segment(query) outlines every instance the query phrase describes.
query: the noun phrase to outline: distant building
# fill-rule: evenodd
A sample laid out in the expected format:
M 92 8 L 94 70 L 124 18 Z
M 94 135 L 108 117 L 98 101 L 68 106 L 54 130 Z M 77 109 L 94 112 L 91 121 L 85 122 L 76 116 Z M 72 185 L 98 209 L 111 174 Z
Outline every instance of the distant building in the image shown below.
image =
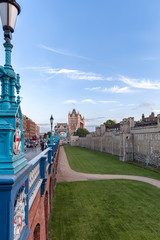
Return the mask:
M 73 109 L 72 113 L 69 113 L 68 116 L 69 126 L 69 130 L 70 134 L 72 134 L 79 128 L 85 128 L 85 120 L 84 116 L 83 119 L 81 115 L 78 111 L 77 114 L 75 109 Z
M 69 128 L 67 123 L 57 123 L 57 124 L 54 129 L 55 129 L 55 135 L 59 135 L 62 139 L 63 138 L 67 137 Z
M 27 139 L 27 138 L 30 139 L 34 136 L 36 135 L 38 138 L 40 135 L 40 127 L 34 122 L 29 118 L 27 116 L 23 115 L 23 124 L 24 134 L 24 138 Z
M 55 133 L 67 132 L 68 130 L 68 124 L 66 123 L 57 123 L 57 125 L 55 127 Z
M 155 116 L 154 112 L 153 112 L 147 117 L 146 118 L 144 114 L 142 114 L 142 119 L 140 121 L 136 122 L 134 122 L 133 118 L 130 118 L 126 119 L 126 121 L 130 121 L 130 128 L 131 126 L 134 127 L 143 127 L 157 125 L 158 123 L 158 116 Z M 119 130 L 123 131 L 122 128 L 121 123 L 117 123 L 108 128 L 107 129 L 108 133 L 110 131 L 121 131 Z M 124 122 L 125 120 L 125 119 L 123 120 Z
M 157 121 L 158 121 L 157 118 L 158 120 L 157 115 L 156 117 L 153 111 L 149 116 L 150 117 L 145 117 L 143 113 L 142 116 L 142 121 L 136 123 L 136 127 L 141 126 L 146 126 L 157 125 L 158 124 Z
M 108 153 L 114 155 L 119 156 L 121 161 L 128 161 L 132 162 L 133 161 L 144 164 L 147 166 L 152 166 L 160 168 L 160 114 L 156 115 L 152 112 L 149 116 L 145 117 L 142 113 L 142 118 L 139 122 L 134 121 L 134 117 L 124 118 L 121 122 L 114 125 L 109 128 L 105 129 L 105 125 L 101 125 L 100 127 L 96 127 L 96 130 L 94 134 L 89 134 L 85 137 L 81 138 L 75 136 L 71 138 L 71 146 L 78 146 L 83 147 L 102 152 Z

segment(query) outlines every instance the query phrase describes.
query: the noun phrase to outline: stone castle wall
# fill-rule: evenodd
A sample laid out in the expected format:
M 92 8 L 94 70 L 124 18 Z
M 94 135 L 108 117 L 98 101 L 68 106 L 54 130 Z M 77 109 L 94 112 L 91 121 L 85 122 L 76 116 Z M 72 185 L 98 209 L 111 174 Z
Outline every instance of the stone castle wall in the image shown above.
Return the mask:
M 149 127 L 145 128 L 137 129 L 132 130 L 133 137 L 134 151 L 134 160 L 138 162 L 142 162 L 143 163 L 160 167 L 160 129 L 156 127 Z
M 124 122 L 122 120 L 120 129 L 115 131 L 106 131 L 105 133 L 103 127 L 97 128 L 96 127 L 96 131 L 94 135 L 90 134 L 83 138 L 77 138 L 72 144 L 72 146 L 79 146 L 106 153 L 119 156 L 121 160 L 126 161 L 134 161 L 146 164 L 147 165 L 152 165 L 160 168 L 160 128 L 159 124 L 154 126 L 138 127 L 134 127 L 132 121 L 127 121 L 126 118 Z M 104 131 L 102 133 L 101 128 Z
M 79 146 L 87 148 L 92 150 L 109 153 L 113 155 L 118 155 L 116 156 L 122 157 L 123 155 L 124 140 L 124 136 L 120 133 L 115 134 L 111 132 L 107 132 L 102 136 L 94 136 L 90 135 L 90 134 L 85 137 L 76 138 L 76 139 L 73 143 L 73 140 L 71 146 Z

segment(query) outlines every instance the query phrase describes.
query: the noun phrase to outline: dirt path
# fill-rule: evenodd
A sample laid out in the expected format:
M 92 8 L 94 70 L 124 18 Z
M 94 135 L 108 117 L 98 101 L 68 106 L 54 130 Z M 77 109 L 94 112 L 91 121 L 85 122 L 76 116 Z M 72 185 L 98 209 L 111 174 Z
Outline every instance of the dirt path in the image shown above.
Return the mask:
M 160 181 L 158 180 L 153 179 L 145 177 L 136 176 L 130 175 L 118 175 L 100 174 L 90 174 L 77 172 L 71 169 L 68 162 L 65 152 L 63 147 L 61 145 L 60 149 L 58 165 L 57 182 L 63 182 L 82 181 L 97 180 L 116 179 L 123 179 L 134 180 L 143 182 L 151 184 L 159 188 L 160 188 Z

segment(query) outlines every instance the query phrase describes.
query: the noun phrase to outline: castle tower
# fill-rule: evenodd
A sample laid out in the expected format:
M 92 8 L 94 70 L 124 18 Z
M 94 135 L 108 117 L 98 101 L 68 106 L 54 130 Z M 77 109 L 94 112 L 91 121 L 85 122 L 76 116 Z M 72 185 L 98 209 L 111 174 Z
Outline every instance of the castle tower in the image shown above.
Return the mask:
M 74 109 L 73 109 L 71 114 L 69 111 L 68 118 L 69 126 L 69 130 L 70 134 L 72 134 L 79 128 L 85 128 L 85 121 L 84 117 L 82 118 L 81 114 Z

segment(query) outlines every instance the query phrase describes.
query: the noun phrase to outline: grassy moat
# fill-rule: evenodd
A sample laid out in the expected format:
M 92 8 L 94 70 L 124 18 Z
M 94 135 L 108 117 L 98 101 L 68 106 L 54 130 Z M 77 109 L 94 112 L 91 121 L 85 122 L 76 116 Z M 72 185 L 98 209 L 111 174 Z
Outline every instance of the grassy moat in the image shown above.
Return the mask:
M 55 192 L 55 197 L 53 200 L 53 213 L 50 222 L 50 231 L 52 240 L 160 240 L 160 200 L 160 189 L 148 184 L 129 180 L 107 180 L 105 181 L 73 182 L 74 183 L 58 183 Z
M 160 189 L 146 183 L 129 180 L 104 180 L 102 181 L 70 182 L 58 183 L 55 192 L 55 196 L 52 203 L 53 205 L 53 209 L 50 221 L 50 239 L 53 240 L 160 240 L 160 200 Z M 71 168 L 79 172 L 109 174 L 121 174 L 145 176 L 151 178 L 160 179 L 159 170 L 152 168 L 146 169 L 140 165 L 123 162 L 120 161 L 119 158 L 111 155 L 77 147 L 64 146 Z
M 127 162 L 123 162 L 119 160 L 119 157 L 104 153 L 94 151 L 89 149 L 78 147 L 65 146 L 64 148 L 71 168 L 76 171 L 81 172 L 87 173 L 102 174 L 120 174 L 131 175 L 142 176 L 156 179 L 160 180 L 160 169 L 152 168 L 154 167 L 146 167 L 143 165 L 135 163 Z

